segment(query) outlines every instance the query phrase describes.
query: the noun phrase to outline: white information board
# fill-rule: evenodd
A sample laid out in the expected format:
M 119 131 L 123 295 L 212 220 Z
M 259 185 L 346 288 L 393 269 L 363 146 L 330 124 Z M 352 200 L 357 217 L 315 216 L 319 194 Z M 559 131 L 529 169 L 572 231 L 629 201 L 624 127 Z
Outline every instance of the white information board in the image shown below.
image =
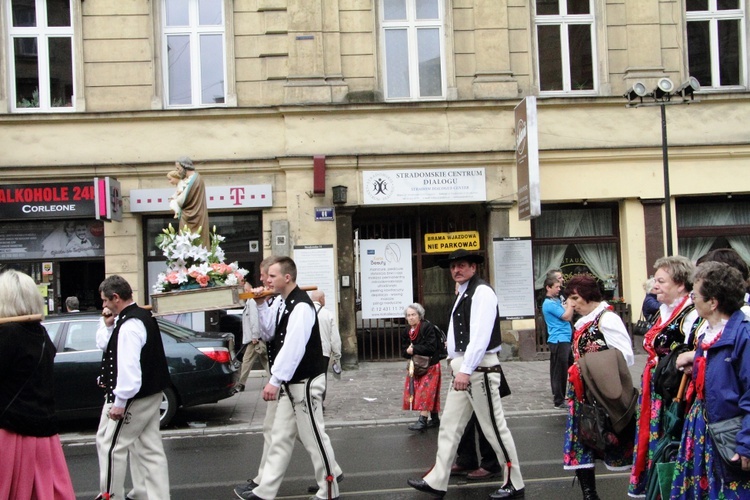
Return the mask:
M 338 319 L 336 307 L 338 301 L 335 274 L 335 266 L 333 245 L 303 245 L 294 247 L 293 257 L 297 267 L 297 286 L 316 286 L 325 293 L 326 308 L 332 312 L 338 325 Z
M 366 319 L 375 318 L 392 318 L 401 317 L 406 306 L 413 303 L 412 272 L 412 255 L 410 239 L 376 240 L 360 240 L 361 290 L 362 318 Z
M 495 290 L 498 297 L 500 318 L 505 320 L 516 319 L 533 318 L 535 311 L 532 249 L 530 238 L 493 238 L 494 276 Z

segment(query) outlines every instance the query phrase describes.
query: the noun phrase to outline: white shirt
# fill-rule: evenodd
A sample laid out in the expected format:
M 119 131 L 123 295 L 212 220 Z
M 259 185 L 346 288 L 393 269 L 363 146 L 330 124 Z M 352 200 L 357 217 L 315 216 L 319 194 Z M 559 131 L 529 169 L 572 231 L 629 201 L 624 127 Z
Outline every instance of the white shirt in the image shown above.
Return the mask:
M 324 356 L 337 360 L 341 358 L 341 338 L 335 320 L 334 315 L 317 301 L 313 301 L 317 313 L 323 353 Z
M 625 326 L 620 317 L 616 313 L 610 314 L 603 314 L 599 323 L 599 329 L 609 347 L 619 350 L 622 353 L 628 367 L 634 365 L 634 354 L 632 349 L 631 340 Z M 579 319 L 575 324 L 576 330 L 580 328 L 587 323 L 592 322 L 600 312 L 609 307 L 607 303 L 602 301 L 593 311 Z
M 260 339 L 260 330 L 258 310 L 254 303 L 254 300 L 250 299 L 246 301 L 242 314 L 242 330 L 243 332 L 242 343 L 247 344 L 254 340 Z
M 306 346 L 310 338 L 315 321 L 315 309 L 307 304 L 300 304 L 295 307 L 289 316 L 284 343 L 280 350 L 276 353 L 271 371 L 270 383 L 277 387 L 291 379 L 304 355 Z M 271 307 L 266 301 L 257 306 L 260 321 L 261 337 L 264 341 L 271 341 L 275 335 L 277 320 L 281 318 L 285 309 L 284 301 L 278 298 Z
M 472 300 L 469 326 L 470 340 L 463 355 L 463 361 L 460 372 L 471 375 L 487 353 L 495 353 L 501 351 L 501 346 L 487 350 L 498 312 L 498 299 L 491 287 L 484 285 L 478 285 L 475 290 Z M 454 304 L 448 328 L 447 339 L 448 356 L 452 359 L 456 357 L 454 332 L 453 327 L 453 313 L 459 301 L 458 297 Z M 467 291 L 469 280 L 459 286 L 458 291 L 459 298 Z
M 139 392 L 142 382 L 142 376 L 140 362 L 141 351 L 146 342 L 147 336 L 146 326 L 138 318 L 130 318 L 121 325 L 118 336 L 117 351 L 117 378 L 116 385 L 113 391 L 115 398 L 114 407 L 124 408 L 128 400 L 132 398 Z M 104 318 L 100 318 L 96 335 L 97 345 L 101 350 L 105 351 L 119 317 L 117 316 L 112 327 L 108 327 L 104 322 Z

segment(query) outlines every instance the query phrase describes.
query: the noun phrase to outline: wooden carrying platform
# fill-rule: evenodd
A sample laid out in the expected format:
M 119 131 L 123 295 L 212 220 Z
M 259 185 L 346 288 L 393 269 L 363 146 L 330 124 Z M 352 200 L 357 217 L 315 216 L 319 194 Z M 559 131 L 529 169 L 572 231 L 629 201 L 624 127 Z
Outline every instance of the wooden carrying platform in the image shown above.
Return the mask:
M 239 286 L 222 286 L 207 288 L 175 291 L 156 294 L 151 294 L 152 314 L 158 316 L 224 309 L 239 308 L 243 307 L 238 297 L 243 288 Z

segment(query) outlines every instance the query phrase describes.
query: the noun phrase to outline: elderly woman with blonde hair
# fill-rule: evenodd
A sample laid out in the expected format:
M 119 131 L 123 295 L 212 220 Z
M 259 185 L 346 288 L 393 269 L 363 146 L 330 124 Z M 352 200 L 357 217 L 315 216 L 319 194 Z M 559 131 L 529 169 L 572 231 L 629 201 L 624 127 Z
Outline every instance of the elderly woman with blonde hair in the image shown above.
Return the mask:
M 50 498 L 58 500 L 76 499 L 59 437 L 53 397 L 53 368 L 55 349 L 39 319 L 28 320 L 30 315 L 42 315 L 44 311 L 43 298 L 32 278 L 13 269 L 0 273 L 0 317 L 7 321 L 0 323 L 0 498 L 19 500 Z
M 628 492 L 631 497 L 644 497 L 652 468 L 652 458 L 663 432 L 662 421 L 663 399 L 657 390 L 655 372 L 660 359 L 667 356 L 674 349 L 686 349 L 685 345 L 691 341 L 698 323 L 698 315 L 689 294 L 692 290 L 692 276 L 696 268 L 690 260 L 682 256 L 669 256 L 658 259 L 654 265 L 655 270 L 653 291 L 661 305 L 652 326 L 644 336 L 643 346 L 648 355 L 641 382 L 641 394 L 638 411 L 634 450 L 634 456 Z

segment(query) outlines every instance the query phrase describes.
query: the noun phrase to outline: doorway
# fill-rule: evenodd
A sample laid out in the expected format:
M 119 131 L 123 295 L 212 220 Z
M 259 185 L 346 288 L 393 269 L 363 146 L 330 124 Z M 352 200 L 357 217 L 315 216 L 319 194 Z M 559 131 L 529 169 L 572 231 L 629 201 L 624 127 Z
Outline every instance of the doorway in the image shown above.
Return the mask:
M 72 296 L 78 297 L 81 311 L 91 311 L 101 309 L 101 300 L 98 291 L 99 286 L 105 277 L 104 260 L 100 261 L 61 261 L 57 263 L 60 286 L 59 291 L 60 295 L 56 299 L 56 307 L 64 313 L 64 302 L 67 297 Z
M 440 261 L 446 258 L 447 253 L 427 253 L 424 248 L 424 234 L 467 231 L 478 231 L 480 243 L 485 241 L 486 213 L 483 205 L 426 205 L 415 207 L 396 207 L 360 208 L 353 214 L 352 225 L 354 239 L 410 239 L 412 255 L 412 277 L 414 301 L 423 305 L 426 312 L 424 317 L 447 332 L 450 311 L 454 300 L 455 285 L 448 270 L 439 266 Z M 361 314 L 361 294 L 357 289 L 357 308 L 356 315 L 358 359 L 364 361 L 393 360 L 401 358 L 400 341 L 401 332 L 405 327 L 404 317 L 385 319 L 362 319 Z M 480 275 L 486 279 L 486 266 L 481 266 Z M 487 248 L 481 248 L 478 252 L 486 257 Z

